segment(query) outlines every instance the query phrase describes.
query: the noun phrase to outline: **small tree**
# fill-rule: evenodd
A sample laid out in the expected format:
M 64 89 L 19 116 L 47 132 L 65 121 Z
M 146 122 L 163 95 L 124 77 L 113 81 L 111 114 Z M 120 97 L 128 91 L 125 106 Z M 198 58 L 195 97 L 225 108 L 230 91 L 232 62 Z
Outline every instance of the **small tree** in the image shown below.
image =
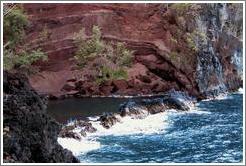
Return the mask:
M 116 44 L 112 42 L 104 43 L 102 39 L 102 35 L 99 27 L 97 26 L 93 26 L 92 33 L 92 37 L 88 38 L 85 33 L 85 29 L 83 28 L 79 33 L 75 34 L 75 41 L 78 47 L 78 50 L 76 51 L 75 58 L 76 59 L 79 66 L 83 67 L 91 61 L 95 60 L 95 58 L 103 57 L 106 63 L 102 64 L 99 64 L 103 62 L 96 63 L 98 64 L 94 66 L 98 72 L 99 73 L 92 76 L 96 79 L 96 83 L 101 83 L 109 80 L 126 79 L 127 79 L 127 73 L 125 69 L 125 68 L 130 66 L 132 65 L 133 55 L 133 51 L 131 51 L 126 48 L 124 43 L 118 42 Z M 111 66 L 113 65 L 114 67 Z
M 116 46 L 115 55 L 117 58 L 117 63 L 120 64 L 118 65 L 123 67 L 124 66 L 130 67 L 132 65 L 133 57 L 133 51 L 131 51 L 126 48 L 124 43 L 122 43 L 118 42 Z
M 22 45 L 22 41 L 25 34 L 24 30 L 28 23 L 28 21 L 27 17 L 20 6 L 17 6 L 17 7 L 11 10 L 5 15 L 4 14 L 3 25 L 3 34 L 4 40 L 3 57 L 3 61 L 4 69 L 7 70 L 22 68 L 25 68 L 29 70 L 32 69 L 31 64 L 39 60 L 47 60 L 47 55 L 46 55 L 39 49 L 31 51 L 27 51 L 26 46 Z M 14 47 L 18 46 L 18 52 L 16 48 Z
M 75 59 L 78 61 L 78 65 L 80 66 L 84 66 L 88 60 L 95 58 L 95 57 L 103 52 L 104 48 L 104 44 L 101 40 L 101 33 L 99 27 L 95 26 L 93 26 L 92 35 L 91 39 L 87 40 L 86 37 L 84 28 L 75 36 L 75 40 L 78 47 L 78 49 L 75 55 Z
M 8 13 L 8 14 L 4 16 L 3 23 L 3 29 L 4 45 L 6 47 L 12 48 L 21 41 L 24 35 L 24 28 L 27 26 L 28 22 L 27 16 L 26 16 L 21 8 L 17 8 L 12 10 Z

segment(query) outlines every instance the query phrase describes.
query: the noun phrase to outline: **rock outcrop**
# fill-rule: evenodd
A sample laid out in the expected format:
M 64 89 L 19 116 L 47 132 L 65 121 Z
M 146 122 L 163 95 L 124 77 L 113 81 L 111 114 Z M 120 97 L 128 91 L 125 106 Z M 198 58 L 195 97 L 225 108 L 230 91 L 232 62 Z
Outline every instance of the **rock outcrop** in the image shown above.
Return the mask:
M 32 48 L 41 47 L 49 56 L 49 61 L 44 63 L 37 63 L 41 68 L 41 72 L 34 76 L 30 77 L 31 84 L 38 92 L 50 94 L 57 97 L 67 95 L 107 95 L 112 94 L 129 95 L 159 93 L 165 92 L 171 89 L 186 91 L 191 95 L 199 97 L 204 97 L 217 94 L 221 92 L 234 90 L 242 86 L 242 38 L 243 4 L 237 4 L 25 4 L 24 8 L 30 20 L 31 25 L 27 29 L 26 43 Z M 76 47 L 73 41 L 73 34 L 84 27 L 87 35 L 91 35 L 91 30 L 93 25 L 98 25 L 102 30 L 104 40 L 125 42 L 129 49 L 134 50 L 134 65 L 128 69 L 128 73 L 129 77 L 127 82 L 108 82 L 100 86 L 100 87 L 91 80 L 86 78 L 87 68 L 81 71 L 74 68 L 75 62 L 70 60 L 74 55 Z M 49 33 L 44 40 L 40 36 L 44 29 Z M 69 82 L 73 79 L 73 83 Z
M 45 97 L 40 97 L 30 86 L 27 78 L 23 75 L 18 73 L 14 73 L 4 72 L 3 89 L 3 154 L 3 158 L 4 162 L 15 162 L 19 163 L 26 162 L 44 163 L 49 162 L 47 163 L 59 162 L 63 163 L 80 162 L 71 154 L 73 153 L 63 148 L 58 144 L 57 139 L 58 135 L 61 129 L 61 127 L 55 120 L 48 116 L 45 110 L 46 108 L 47 101 Z
M 104 113 L 93 120 L 77 120 L 68 123 L 64 125 L 58 137 L 65 138 L 69 138 L 74 139 L 79 141 L 83 141 L 82 138 L 87 136 L 92 133 L 97 134 L 96 132 L 100 130 L 100 126 L 108 130 L 118 123 L 123 123 L 125 122 L 124 118 L 131 119 L 144 119 L 151 115 L 166 112 L 171 110 L 182 111 L 189 111 L 190 107 L 191 107 L 196 103 L 196 99 L 189 96 L 187 93 L 172 90 L 161 96 L 150 99 L 141 99 L 138 101 L 129 101 L 123 104 L 119 107 L 119 111 L 114 113 L 110 112 Z

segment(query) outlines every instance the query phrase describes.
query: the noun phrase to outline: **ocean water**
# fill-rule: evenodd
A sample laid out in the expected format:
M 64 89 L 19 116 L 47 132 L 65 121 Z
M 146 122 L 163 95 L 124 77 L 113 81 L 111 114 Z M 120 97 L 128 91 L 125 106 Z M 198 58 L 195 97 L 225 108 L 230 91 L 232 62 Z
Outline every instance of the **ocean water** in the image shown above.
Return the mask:
M 134 120 L 128 117 L 124 118 L 121 122 L 106 130 L 95 122 L 92 123 L 99 130 L 80 141 L 59 138 L 58 141 L 63 147 L 69 149 L 79 158 L 81 162 L 88 163 L 165 163 L 226 163 L 231 163 L 242 162 L 243 158 L 243 95 L 239 93 L 235 93 L 212 100 L 202 101 L 196 104 L 194 108 L 187 112 L 178 112 L 174 110 L 170 110 L 167 112 L 148 116 L 147 118 L 140 120 Z

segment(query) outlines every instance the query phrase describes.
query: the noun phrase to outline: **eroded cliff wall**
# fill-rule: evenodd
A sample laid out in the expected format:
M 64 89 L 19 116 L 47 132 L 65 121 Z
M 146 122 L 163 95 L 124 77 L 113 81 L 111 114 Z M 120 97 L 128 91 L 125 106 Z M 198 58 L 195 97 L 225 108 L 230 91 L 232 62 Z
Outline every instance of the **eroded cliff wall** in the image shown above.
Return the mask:
M 242 86 L 242 25 L 243 17 L 242 12 L 243 8 L 243 4 L 190 4 L 186 5 L 174 4 L 25 4 L 24 8 L 28 16 L 31 23 L 26 32 L 27 36 L 25 40 L 30 49 L 40 47 L 49 55 L 49 61 L 44 63 L 36 63 L 42 68 L 39 73 L 30 77 L 30 81 L 33 87 L 40 93 L 46 93 L 56 96 L 71 94 L 88 95 L 101 95 L 118 94 L 127 95 L 159 93 L 172 89 L 187 91 L 192 95 L 202 97 L 226 90 L 234 90 Z M 87 35 L 90 35 L 93 25 L 97 25 L 101 28 L 104 40 L 125 42 L 129 49 L 134 50 L 134 65 L 128 69 L 128 81 L 122 80 L 112 81 L 99 86 L 86 78 L 87 69 L 79 70 L 75 68 L 75 63 L 72 59 L 77 48 L 74 43 L 74 34 L 84 27 Z M 45 28 L 48 35 L 45 40 L 41 39 L 41 35 Z

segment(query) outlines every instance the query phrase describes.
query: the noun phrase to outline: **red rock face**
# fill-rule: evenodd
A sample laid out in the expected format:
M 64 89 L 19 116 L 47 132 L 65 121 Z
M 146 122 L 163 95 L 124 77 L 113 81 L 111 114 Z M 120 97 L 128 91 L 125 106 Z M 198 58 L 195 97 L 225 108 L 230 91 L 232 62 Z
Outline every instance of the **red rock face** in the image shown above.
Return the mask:
M 187 45 L 187 43 L 183 36 L 187 30 L 183 29 L 177 37 L 177 32 L 181 25 L 175 21 L 175 18 L 172 12 L 164 7 L 160 4 L 25 4 L 24 8 L 29 18 L 31 24 L 27 31 L 26 42 L 30 45 L 30 49 L 40 47 L 49 55 L 49 62 L 36 63 L 42 69 L 38 74 L 30 77 L 30 81 L 32 85 L 38 92 L 50 94 L 58 96 L 74 93 L 82 92 L 87 95 L 132 94 L 141 94 L 160 93 L 172 89 L 187 91 L 192 95 L 199 96 L 199 91 L 196 79 L 196 74 L 197 60 L 196 55 Z M 134 50 L 134 65 L 128 69 L 128 73 L 129 77 L 127 82 L 117 81 L 101 87 L 94 82 L 74 83 L 73 85 L 79 85 L 75 88 L 68 83 L 71 78 L 75 82 L 83 82 L 83 79 L 86 75 L 87 69 L 79 70 L 75 69 L 75 62 L 70 60 L 73 58 L 76 47 L 73 42 L 73 35 L 84 27 L 87 35 L 90 35 L 93 25 L 97 25 L 101 28 L 104 40 L 125 42 L 129 49 Z M 40 40 L 43 29 L 46 28 L 48 35 L 44 40 Z M 179 41 L 173 42 L 174 37 Z M 176 56 L 173 56 L 174 52 Z

